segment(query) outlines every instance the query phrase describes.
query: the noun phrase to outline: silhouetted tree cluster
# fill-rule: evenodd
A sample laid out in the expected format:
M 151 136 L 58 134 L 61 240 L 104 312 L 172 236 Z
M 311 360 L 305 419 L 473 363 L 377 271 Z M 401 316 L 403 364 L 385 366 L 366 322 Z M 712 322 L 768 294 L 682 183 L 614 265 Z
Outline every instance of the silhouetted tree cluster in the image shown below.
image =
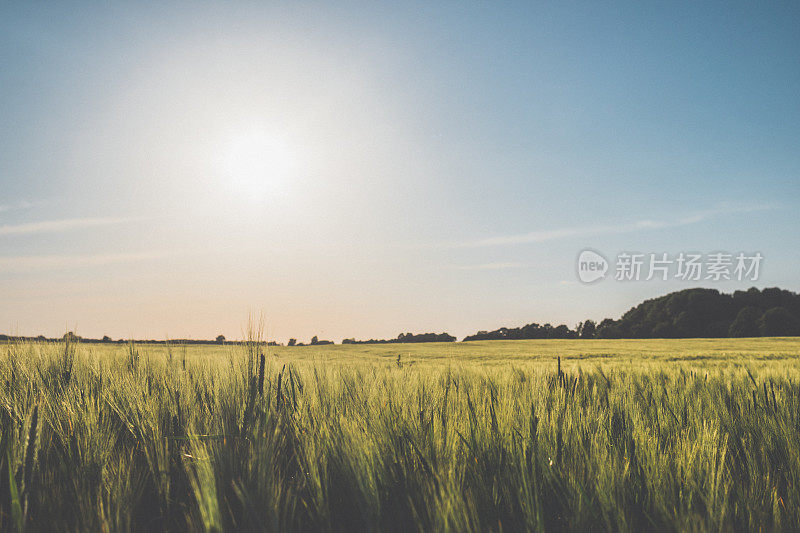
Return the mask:
M 597 326 L 596 338 L 661 338 L 791 336 L 800 335 L 800 294 L 776 288 L 766 288 L 762 290 L 755 288 L 730 294 L 721 293 L 717 290 L 696 288 L 676 292 L 657 298 L 648 300 L 629 310 L 618 320 L 605 319 Z
M 556 326 L 534 323 L 515 328 L 502 328 L 492 331 L 484 331 L 465 337 L 463 341 L 530 339 L 655 338 L 800 336 L 800 294 L 777 288 L 751 289 L 730 294 L 721 293 L 715 289 L 694 288 L 675 292 L 645 301 L 628 311 L 618 320 L 607 318 L 597 323 L 592 320 L 581 321 L 574 330 L 563 324 Z M 381 340 L 373 339 L 368 340 L 344 339 L 341 344 L 374 344 L 440 342 L 455 342 L 456 338 L 446 333 L 400 333 L 396 339 Z M 67 340 L 84 343 L 128 343 L 128 339 L 113 340 L 107 335 L 101 339 L 83 338 L 69 331 L 59 338 L 11 336 L 0 334 L 0 341 L 21 342 L 29 341 L 54 342 Z M 240 345 L 247 341 L 227 341 L 222 334 L 214 340 L 174 339 L 169 341 L 157 340 L 134 340 L 138 344 L 225 344 Z M 325 345 L 334 343 L 314 336 L 309 345 Z M 288 341 L 288 346 L 305 346 L 293 338 Z M 279 345 L 276 341 L 262 342 L 271 346 Z
M 320 340 L 316 335 L 311 338 L 309 343 L 307 344 L 300 342 L 293 338 L 289 339 L 287 346 L 291 347 L 295 346 L 299 347 L 304 346 L 331 345 L 335 343 L 329 340 Z
M 596 324 L 592 319 L 578 324 L 574 332 L 564 325 L 558 326 L 531 324 L 518 328 L 503 328 L 493 331 L 480 331 L 476 334 L 465 337 L 463 341 L 512 339 L 593 338 L 659 338 L 793 336 L 800 336 L 800 294 L 776 288 L 768 288 L 761 290 L 754 288 L 729 294 L 721 293 L 715 289 L 694 288 L 671 293 L 658 298 L 647 300 L 627 312 L 618 320 L 607 318 Z
M 141 339 L 122 339 L 114 340 L 106 334 L 101 339 L 81 337 L 71 332 L 67 332 L 63 336 L 56 338 L 48 338 L 42 335 L 34 337 L 18 336 L 12 336 L 0 334 L 0 341 L 25 342 L 62 342 L 68 339 L 72 342 L 79 342 L 85 344 L 104 344 L 108 343 L 117 344 L 125 344 L 132 342 L 137 344 L 160 345 L 170 344 L 175 345 L 199 345 L 218 344 L 241 345 L 248 343 L 250 341 L 228 341 L 221 335 L 217 336 L 215 340 L 189 339 L 175 339 L 163 340 Z M 260 344 L 264 345 L 275 346 L 280 345 L 275 341 L 261 341 Z
M 503 327 L 493 331 L 480 331 L 476 334 L 465 337 L 463 341 L 494 340 L 510 340 L 533 339 L 573 339 L 578 337 L 578 332 L 572 330 L 567 326 L 563 324 L 554 327 L 549 323 L 542 325 L 536 323 L 532 323 L 521 327 L 513 328 Z
M 408 333 L 400 333 L 397 338 L 385 340 L 372 339 L 363 341 L 352 338 L 348 339 L 343 339 L 342 344 L 378 344 L 401 343 L 443 342 L 453 342 L 457 340 L 454 336 L 444 333 L 439 334 L 433 333 L 416 334 Z
M 589 319 L 579 324 L 576 330 L 577 336 L 584 339 L 590 339 L 595 337 L 596 329 L 596 324 L 593 320 Z

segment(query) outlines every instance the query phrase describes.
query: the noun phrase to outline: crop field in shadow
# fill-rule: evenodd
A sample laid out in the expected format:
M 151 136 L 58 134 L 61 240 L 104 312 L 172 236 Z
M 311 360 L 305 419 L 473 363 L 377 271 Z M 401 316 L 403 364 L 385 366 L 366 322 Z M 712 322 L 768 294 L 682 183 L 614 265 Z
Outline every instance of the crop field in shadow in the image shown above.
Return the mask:
M 66 530 L 231 531 L 492 531 L 795 530 L 800 523 L 800 340 L 790 338 L 752 339 L 613 341 L 516 341 L 378 346 L 267 347 L 258 343 L 245 346 L 106 346 L 69 343 L 21 343 L 0 346 L 0 461 L 0 530 L 43 531 L 56 522 Z

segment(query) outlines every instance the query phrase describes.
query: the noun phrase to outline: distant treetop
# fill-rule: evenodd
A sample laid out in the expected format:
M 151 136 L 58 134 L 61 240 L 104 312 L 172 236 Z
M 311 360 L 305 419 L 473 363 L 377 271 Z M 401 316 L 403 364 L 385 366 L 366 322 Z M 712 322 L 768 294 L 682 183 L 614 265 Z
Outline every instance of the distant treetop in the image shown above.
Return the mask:
M 800 336 L 800 294 L 776 288 L 751 289 L 730 294 L 720 293 L 717 289 L 694 288 L 675 292 L 645 301 L 629 310 L 618 320 L 607 318 L 596 324 L 591 320 L 580 323 L 574 331 L 563 325 L 554 328 L 548 324 L 541 326 L 535 323 L 516 328 L 503 328 L 493 331 L 484 331 L 465 337 L 464 341 L 506 339 L 594 338 L 661 338 L 791 336 Z

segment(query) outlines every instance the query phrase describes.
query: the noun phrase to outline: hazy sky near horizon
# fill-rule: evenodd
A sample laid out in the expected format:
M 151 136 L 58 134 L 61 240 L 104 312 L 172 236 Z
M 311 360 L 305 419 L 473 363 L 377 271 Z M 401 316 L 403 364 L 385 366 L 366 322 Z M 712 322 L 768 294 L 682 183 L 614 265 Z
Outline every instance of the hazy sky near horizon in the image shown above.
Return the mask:
M 239 338 L 249 313 L 263 314 L 269 338 L 388 338 L 403 331 L 467 333 L 532 322 L 575 325 L 580 319 L 616 317 L 641 300 L 695 285 L 729 290 L 774 286 L 799 291 L 800 131 L 800 6 L 797 2 L 577 3 L 149 3 L 4 3 L 0 7 L 0 333 L 61 335 L 67 328 L 85 336 Z M 576 256 L 587 246 L 613 259 L 619 252 L 760 252 L 764 257 L 759 281 L 658 281 L 579 283 L 575 270 Z

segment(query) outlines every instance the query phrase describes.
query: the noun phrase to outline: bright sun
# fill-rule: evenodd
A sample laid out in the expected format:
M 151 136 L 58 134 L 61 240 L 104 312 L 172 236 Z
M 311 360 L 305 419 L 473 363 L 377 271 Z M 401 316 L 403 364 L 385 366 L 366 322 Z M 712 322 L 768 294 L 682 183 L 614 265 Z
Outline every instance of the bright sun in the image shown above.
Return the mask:
M 220 171 L 233 193 L 256 199 L 260 199 L 277 189 L 287 178 L 292 166 L 292 159 L 287 146 L 278 138 L 262 132 L 253 132 L 232 138 L 221 151 L 220 164 Z

